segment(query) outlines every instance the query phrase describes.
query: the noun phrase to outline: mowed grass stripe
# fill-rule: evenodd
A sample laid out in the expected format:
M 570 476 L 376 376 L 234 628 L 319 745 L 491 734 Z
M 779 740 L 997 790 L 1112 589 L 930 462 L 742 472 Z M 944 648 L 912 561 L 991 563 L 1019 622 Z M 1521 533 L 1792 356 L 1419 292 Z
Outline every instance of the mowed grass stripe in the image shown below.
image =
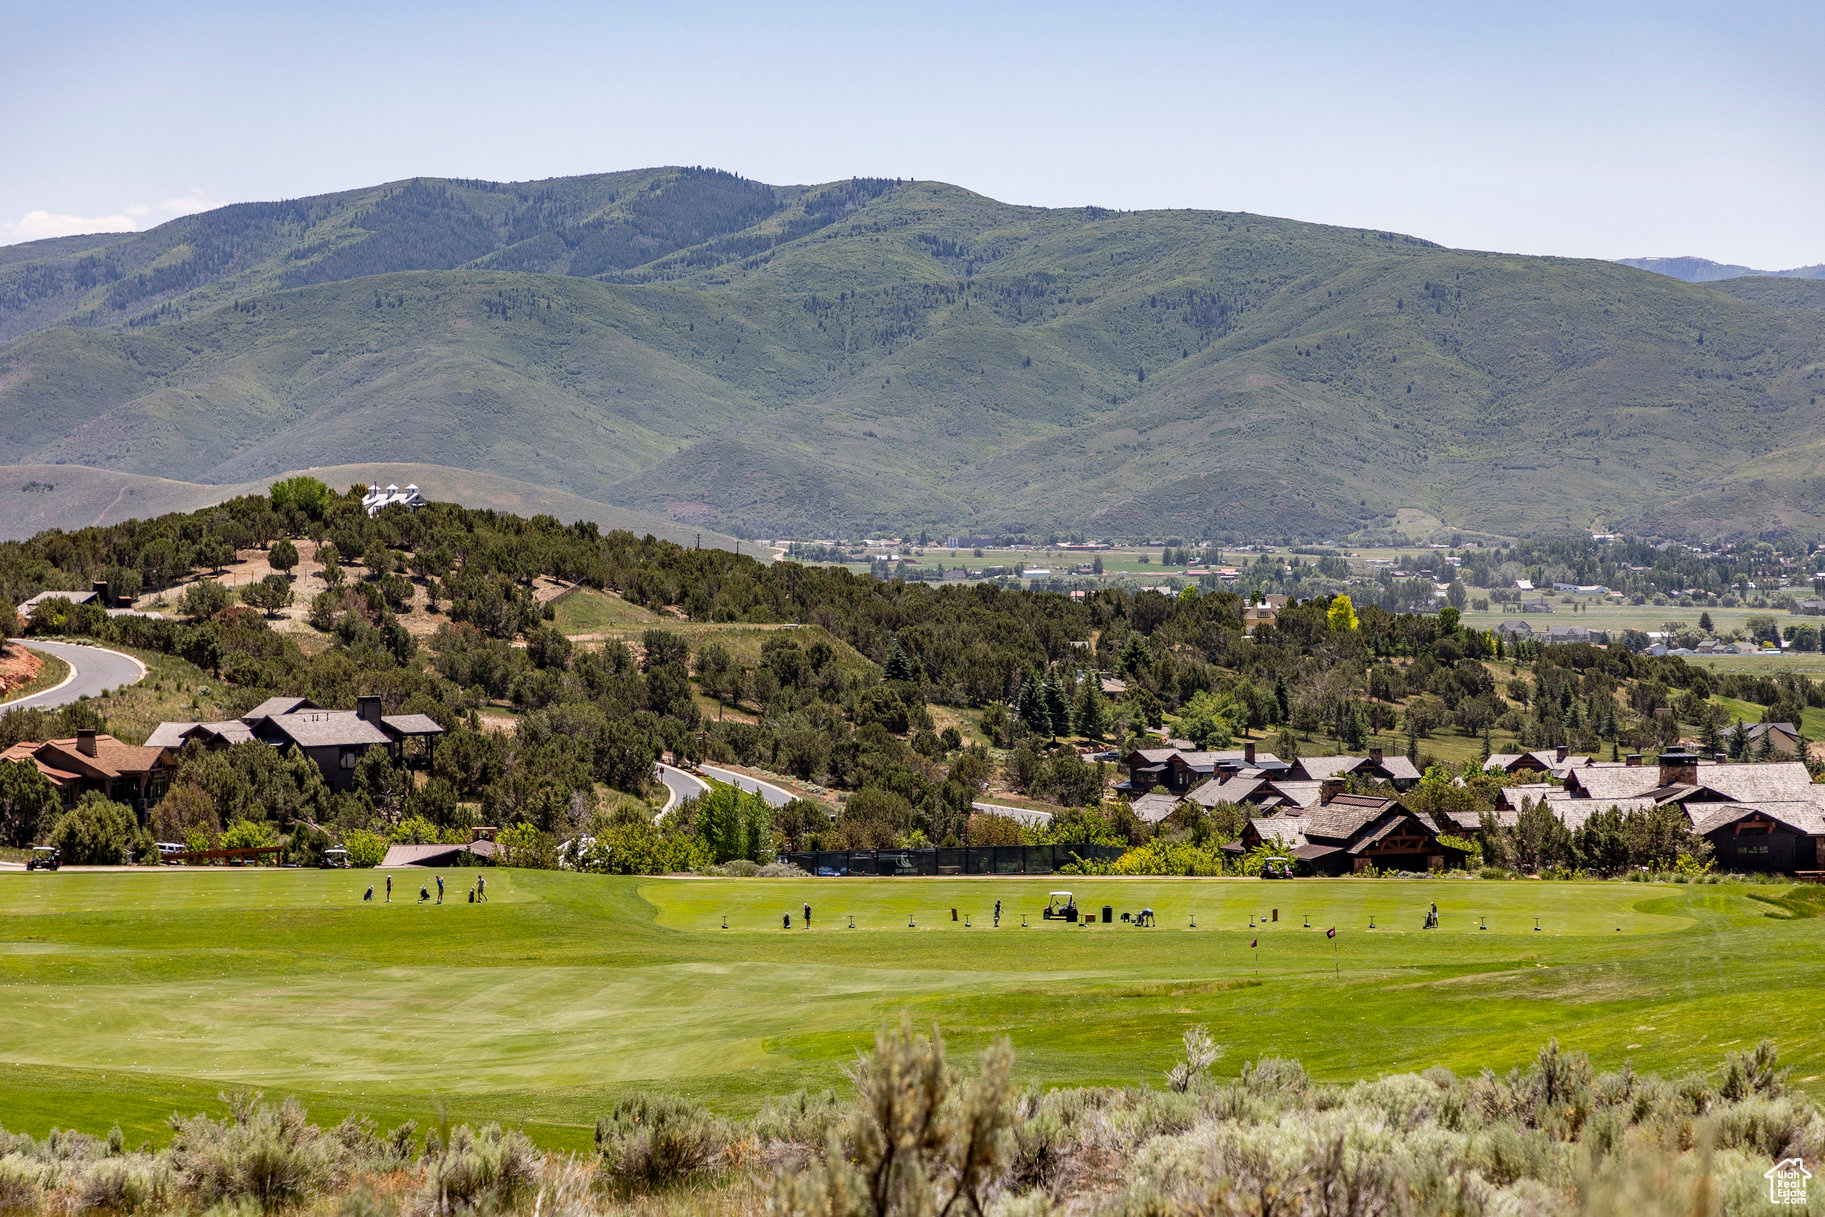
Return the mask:
M 1321 1077 L 1340 1080 L 1440 1063 L 1461 1070 L 1519 1065 L 1550 1035 L 1610 1066 L 1626 1059 L 1648 1069 L 1711 1067 L 1726 1047 L 1774 1034 L 1801 1078 L 1825 1074 L 1825 1049 L 1810 996 L 1824 978 L 1814 892 L 1777 886 L 1439 881 L 1294 881 L 1049 878 L 726 880 L 627 878 L 489 870 L 489 904 L 466 903 L 474 872 L 446 871 L 446 904 L 417 905 L 424 872 L 395 872 L 394 904 L 383 904 L 384 875 L 372 872 L 172 871 L 5 874 L 0 891 L 0 1124 L 42 1133 L 54 1125 L 156 1137 L 170 1111 L 215 1107 L 217 1093 L 242 1086 L 303 1096 L 322 1119 L 351 1109 L 390 1118 L 508 1119 L 551 1145 L 585 1145 L 592 1120 L 618 1095 L 636 1089 L 678 1089 L 729 1110 L 750 1110 L 769 1094 L 842 1083 L 839 1068 L 899 1011 L 942 1026 L 960 1052 L 1009 1034 L 1025 1078 L 1047 1084 L 1128 1083 L 1160 1076 L 1188 1023 L 1205 1022 L 1227 1047 L 1226 1068 L 1263 1054 L 1298 1056 Z M 1155 909 L 1159 928 L 1068 926 L 1039 919 L 1048 891 L 1064 888 L 1086 908 Z M 1418 928 L 1436 899 L 1442 928 Z

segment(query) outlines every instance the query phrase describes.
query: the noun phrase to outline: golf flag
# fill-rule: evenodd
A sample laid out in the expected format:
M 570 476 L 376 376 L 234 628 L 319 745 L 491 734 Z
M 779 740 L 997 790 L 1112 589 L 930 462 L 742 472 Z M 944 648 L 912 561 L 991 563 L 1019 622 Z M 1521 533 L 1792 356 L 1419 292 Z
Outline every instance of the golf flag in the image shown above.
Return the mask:
M 1335 927 L 1327 928 L 1327 938 L 1331 938 L 1334 939 L 1336 935 Z
M 1251 940 L 1251 948 L 1255 948 L 1258 944 L 1258 940 Z

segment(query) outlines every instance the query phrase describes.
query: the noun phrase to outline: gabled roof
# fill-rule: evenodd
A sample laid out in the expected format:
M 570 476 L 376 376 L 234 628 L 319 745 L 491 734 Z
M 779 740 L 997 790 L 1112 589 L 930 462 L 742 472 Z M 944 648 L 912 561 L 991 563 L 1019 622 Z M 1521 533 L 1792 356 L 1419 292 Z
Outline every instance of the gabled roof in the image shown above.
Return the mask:
M 1160 748 L 1134 749 L 1124 757 L 1124 763 L 1132 765 L 1138 762 L 1149 765 L 1162 765 L 1171 758 L 1180 754 L 1176 748 L 1162 747 Z
M 314 710 L 321 708 L 307 698 L 278 696 L 267 699 L 242 716 L 242 721 L 250 723 L 261 718 L 288 714 L 300 709 Z
M 1697 766 L 1697 783 L 1731 801 L 1748 803 L 1775 800 L 1809 800 L 1816 797 L 1820 788 L 1815 787 L 1805 763 L 1798 761 L 1724 764 L 1702 763 Z
M 210 737 L 217 738 L 231 744 L 252 741 L 254 737 L 247 724 L 239 719 L 217 722 L 161 722 L 147 738 L 146 746 L 180 749 L 188 739 Z
M 1306 843 L 1305 832 L 1309 822 L 1305 817 L 1282 816 L 1265 818 L 1251 819 L 1249 823 L 1258 836 L 1265 842 L 1271 843 L 1279 848 L 1292 848 Z
M 1567 790 L 1579 795 L 1602 801 L 1642 797 L 1660 785 L 1658 769 L 1643 766 L 1593 767 L 1569 769 L 1566 776 Z
M 1825 836 L 1825 809 L 1815 802 L 1798 800 L 1695 805 L 1689 809 L 1694 832 L 1707 834 L 1736 823 L 1747 817 L 1758 813 L 1786 826 L 1803 836 Z
M 1757 741 L 1771 730 L 1777 731 L 1791 737 L 1798 737 L 1798 728 L 1790 722 L 1778 722 L 1772 723 L 1764 722 L 1747 727 L 1747 735 L 1751 741 Z
M 166 754 L 165 748 L 128 745 L 109 734 L 97 733 L 94 756 L 82 753 L 75 738 L 20 742 L 0 753 L 0 761 L 31 761 L 48 779 L 61 784 L 77 778 L 105 781 L 126 776 L 142 775 L 157 767 Z
M 1134 800 L 1131 805 L 1137 817 L 1147 824 L 1158 824 L 1173 812 L 1179 804 L 1178 797 L 1167 794 L 1154 793 L 1144 795 Z
M 269 716 L 261 725 L 261 729 L 277 732 L 301 747 L 384 745 L 394 742 L 389 735 L 353 711 L 312 710 Z
M 1343 755 L 1329 756 L 1301 757 L 1293 764 L 1295 772 L 1303 775 L 1310 780 L 1320 781 L 1349 774 L 1365 763 L 1367 758 Z
M 1301 808 L 1317 807 L 1322 796 L 1322 787 L 1320 782 L 1316 781 L 1285 779 L 1275 779 L 1271 785 L 1290 802 Z
M 1208 809 L 1220 803 L 1242 803 L 1269 785 L 1265 778 L 1236 776 L 1224 779 L 1214 779 L 1208 780 L 1189 793 L 1186 798 Z

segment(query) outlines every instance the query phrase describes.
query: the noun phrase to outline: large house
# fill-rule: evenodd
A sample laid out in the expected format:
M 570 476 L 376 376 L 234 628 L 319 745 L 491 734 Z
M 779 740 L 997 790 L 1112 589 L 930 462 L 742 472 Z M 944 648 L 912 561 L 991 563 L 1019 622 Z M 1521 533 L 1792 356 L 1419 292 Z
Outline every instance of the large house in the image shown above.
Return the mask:
M 423 714 L 383 715 L 379 696 L 358 697 L 356 710 L 328 710 L 305 698 L 276 696 L 261 703 L 239 719 L 220 722 L 168 722 L 160 724 L 147 739 L 148 746 L 176 750 L 193 741 L 213 750 L 256 740 L 278 748 L 297 746 L 317 764 L 327 784 L 337 791 L 351 788 L 356 765 L 370 748 L 385 747 L 397 763 L 427 762 L 434 739 L 444 731 L 436 722 Z
M 1187 750 L 1176 746 L 1132 750 L 1122 760 L 1129 770 L 1129 779 L 1116 788 L 1138 795 L 1160 787 L 1173 794 L 1182 795 L 1208 779 L 1252 772 L 1273 775 L 1286 774 L 1292 766 L 1270 753 L 1258 752 L 1252 740 L 1239 749 L 1216 751 Z
M 1465 851 L 1439 841 L 1439 828 L 1429 818 L 1407 810 L 1396 798 L 1344 794 L 1309 812 L 1253 819 L 1244 829 L 1239 840 L 1221 848 L 1239 855 L 1266 844 L 1277 850 L 1304 871 L 1328 876 L 1371 870 L 1426 871 L 1462 867 Z
M 390 484 L 383 489 L 376 482 L 363 497 L 363 506 L 370 517 L 375 516 L 385 507 L 395 505 L 403 506 L 410 510 L 415 510 L 427 504 L 418 487 L 410 484 L 402 490 L 396 485 Z
M 84 793 L 96 791 L 133 809 L 143 824 L 148 811 L 162 799 L 174 764 L 166 748 L 129 745 L 109 734 L 81 728 L 73 738 L 20 742 L 0 753 L 0 761 L 28 761 L 55 787 L 65 808 L 74 806 Z
M 296 746 L 317 764 L 327 784 L 337 791 L 352 788 L 355 767 L 370 748 L 386 747 L 397 761 L 407 760 L 407 742 L 420 739 L 426 760 L 435 739 L 444 729 L 424 714 L 389 716 L 382 714 L 382 700 L 376 696 L 357 697 L 357 708 L 352 711 L 326 710 L 303 698 L 274 698 L 260 704 L 242 718 L 254 738 L 277 747 Z

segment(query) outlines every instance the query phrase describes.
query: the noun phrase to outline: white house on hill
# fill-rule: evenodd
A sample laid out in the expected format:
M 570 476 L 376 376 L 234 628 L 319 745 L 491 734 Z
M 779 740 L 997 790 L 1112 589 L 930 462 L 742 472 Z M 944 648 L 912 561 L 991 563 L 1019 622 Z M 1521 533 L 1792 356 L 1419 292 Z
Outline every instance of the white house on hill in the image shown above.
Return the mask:
M 398 504 L 414 510 L 427 504 L 416 485 L 409 485 L 402 490 L 396 485 L 390 484 L 383 489 L 377 484 L 373 484 L 363 499 L 363 506 L 370 517 L 377 515 L 380 510 L 389 505 Z

